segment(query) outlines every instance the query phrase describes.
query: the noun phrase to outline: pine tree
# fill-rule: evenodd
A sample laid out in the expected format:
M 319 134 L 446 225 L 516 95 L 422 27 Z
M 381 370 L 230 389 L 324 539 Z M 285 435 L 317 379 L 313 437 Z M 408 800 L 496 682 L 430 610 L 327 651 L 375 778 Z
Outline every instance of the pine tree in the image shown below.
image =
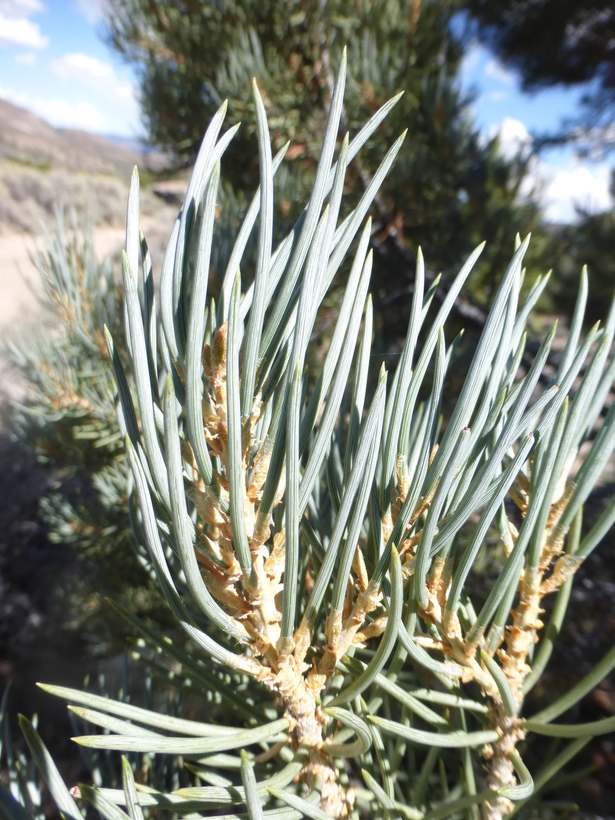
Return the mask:
M 612 46 L 615 35 L 615 8 L 610 0 L 525 0 L 500 0 L 497 4 L 486 0 L 462 0 L 460 5 L 473 22 L 472 28 L 497 53 L 501 60 L 519 72 L 524 88 L 530 91 L 558 86 L 585 87 L 581 108 L 565 124 L 556 141 L 572 140 L 585 149 L 598 148 L 612 150 L 615 146 L 612 123 L 615 106 L 615 51 Z
M 173 152 L 179 162 L 191 162 L 198 147 L 203 124 L 227 98 L 229 122 L 242 124 L 229 149 L 233 187 L 255 190 L 258 167 L 254 145 L 255 121 L 251 104 L 251 78 L 255 75 L 263 92 L 275 152 L 291 141 L 286 158 L 299 160 L 292 173 L 284 162 L 277 175 L 280 193 L 279 219 L 289 228 L 303 195 L 311 188 L 318 149 L 324 134 L 325 114 L 343 45 L 348 44 L 349 85 L 342 118 L 342 128 L 354 135 L 364 121 L 397 92 L 405 95 L 380 127 L 365 155 L 349 164 L 348 207 L 355 204 L 372 179 L 383 149 L 403 129 L 409 130 L 394 176 L 385 182 L 374 205 L 374 277 L 385 285 L 390 301 L 382 305 L 377 291 L 375 306 L 385 345 L 393 345 L 405 332 L 403 318 L 411 294 L 415 256 L 419 241 L 430 261 L 429 282 L 438 272 L 451 273 L 477 242 L 486 239 L 488 250 L 470 282 L 474 301 L 485 304 L 510 253 L 510 235 L 539 230 L 539 210 L 533 202 L 519 204 L 518 191 L 526 169 L 522 163 L 505 161 L 497 152 L 495 141 L 485 144 L 473 126 L 457 77 L 461 50 L 450 29 L 450 4 L 442 0 L 355 0 L 351 3 L 336 0 L 233 0 L 223 3 L 195 0 L 170 5 L 156 0 L 112 0 L 106 22 L 112 44 L 140 71 L 142 105 L 152 140 Z M 528 261 L 531 267 L 542 258 L 542 243 L 537 241 Z

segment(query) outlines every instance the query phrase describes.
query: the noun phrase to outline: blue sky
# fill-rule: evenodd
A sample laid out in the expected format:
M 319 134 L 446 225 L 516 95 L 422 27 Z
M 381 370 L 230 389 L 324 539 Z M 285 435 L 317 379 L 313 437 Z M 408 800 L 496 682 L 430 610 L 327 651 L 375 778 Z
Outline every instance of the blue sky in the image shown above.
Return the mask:
M 0 0 L 0 97 L 30 109 L 57 127 L 68 127 L 132 137 L 141 135 L 142 129 L 132 70 L 121 62 L 100 36 L 100 16 L 102 0 Z
M 0 0 L 0 97 L 31 110 L 57 127 L 68 127 L 133 138 L 143 136 L 134 73 L 104 41 L 101 35 L 101 11 L 105 0 Z M 462 63 L 461 80 L 463 88 L 477 91 L 472 111 L 476 124 L 487 138 L 499 134 L 501 151 L 507 155 L 531 150 L 532 134 L 556 129 L 563 117 L 574 116 L 583 90 L 554 89 L 531 95 L 522 92 L 518 78 L 504 67 L 479 43 L 470 47 Z M 614 206 L 609 191 L 610 166 L 608 162 L 581 162 L 571 149 L 559 149 L 531 159 L 531 171 L 524 190 L 541 195 L 547 218 L 553 221 L 572 221 L 575 217 L 575 203 L 597 212 Z
M 574 118 L 579 109 L 582 96 L 587 89 L 583 87 L 547 89 L 533 94 L 524 93 L 518 76 L 506 68 L 482 45 L 475 43 L 467 51 L 461 66 L 461 81 L 463 89 L 476 91 L 476 98 L 472 105 L 474 121 L 485 136 L 500 135 L 500 151 L 509 156 L 531 149 L 533 135 L 556 131 L 564 118 Z M 591 162 L 579 159 L 571 146 L 541 152 L 540 156 L 531 160 L 529 177 L 525 187 L 526 192 L 534 191 L 542 200 L 547 220 L 558 222 L 572 222 L 576 216 L 575 204 L 595 212 L 614 207 L 609 188 L 611 166 L 608 161 Z

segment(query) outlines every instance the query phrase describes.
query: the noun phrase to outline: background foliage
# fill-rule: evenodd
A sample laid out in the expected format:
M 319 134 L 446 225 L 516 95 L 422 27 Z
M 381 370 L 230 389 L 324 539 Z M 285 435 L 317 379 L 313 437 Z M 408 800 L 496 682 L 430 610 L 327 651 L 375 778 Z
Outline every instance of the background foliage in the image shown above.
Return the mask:
M 595 0 L 579 3 L 574 0 L 505 0 L 496 4 L 483 0 L 462 0 L 459 6 L 477 24 L 473 30 L 497 53 L 500 59 L 518 71 L 522 77 L 524 88 L 531 90 L 559 85 L 574 86 L 591 83 L 584 96 L 582 110 L 568 121 L 555 141 L 575 140 L 587 150 L 612 148 L 615 144 L 612 122 L 615 99 L 615 56 L 612 45 L 615 28 L 615 10 L 608 0 Z
M 86 641 L 94 655 L 106 654 L 124 647 L 117 623 L 103 601 L 109 595 L 136 608 L 144 617 L 152 617 L 160 599 L 132 535 L 129 512 L 130 483 L 117 418 L 115 390 L 102 331 L 104 324 L 119 331 L 121 324 L 122 290 L 115 280 L 110 260 L 100 263 L 95 259 L 92 226 L 86 222 L 80 225 L 74 211 L 68 220 L 58 211 L 54 233 L 46 235 L 42 249 L 37 252 L 35 261 L 39 276 L 36 293 L 46 321 L 38 328 L 31 328 L 8 346 L 9 359 L 28 386 L 24 401 L 15 406 L 16 433 L 44 462 L 54 467 L 54 484 L 40 499 L 41 516 L 53 544 L 72 545 L 81 562 L 81 571 L 63 586 L 62 599 L 71 612 L 70 621 L 80 636 L 90 636 Z M 166 622 L 164 612 L 157 619 Z
M 250 78 L 256 76 L 262 88 L 275 150 L 291 140 L 288 159 L 298 159 L 290 173 L 282 164 L 278 206 L 282 217 L 295 218 L 302 195 L 310 188 L 341 48 L 348 43 L 349 82 L 341 127 L 353 134 L 379 106 L 401 90 L 405 94 L 361 158 L 352 162 L 348 178 L 346 209 L 356 203 L 373 175 L 384 148 L 406 127 L 410 134 L 401 151 L 395 173 L 385 182 L 375 204 L 373 237 L 375 249 L 374 272 L 383 289 L 375 294 L 375 307 L 386 347 L 403 338 L 417 247 L 422 246 L 429 261 L 430 282 L 438 271 L 449 275 L 479 241 L 487 240 L 487 251 L 473 275 L 470 292 L 477 303 L 486 304 L 510 252 L 510 235 L 540 231 L 539 209 L 532 199 L 521 201 L 517 194 L 526 169 L 522 161 L 507 161 L 498 153 L 496 141 L 484 143 L 472 123 L 457 79 L 462 47 L 451 31 L 452 5 L 444 0 L 354 0 L 350 4 L 332 0 L 295 0 L 291 2 L 235 0 L 221 4 L 200 0 L 172 5 L 146 0 L 112 0 L 107 18 L 110 41 L 138 70 L 141 81 L 141 101 L 152 141 L 170 150 L 183 163 L 194 158 L 204 125 L 224 99 L 229 99 L 229 123 L 243 123 L 231 149 L 231 185 L 237 190 L 255 190 L 254 118 L 250 100 Z M 545 238 L 535 241 L 528 260 L 532 279 L 545 263 Z

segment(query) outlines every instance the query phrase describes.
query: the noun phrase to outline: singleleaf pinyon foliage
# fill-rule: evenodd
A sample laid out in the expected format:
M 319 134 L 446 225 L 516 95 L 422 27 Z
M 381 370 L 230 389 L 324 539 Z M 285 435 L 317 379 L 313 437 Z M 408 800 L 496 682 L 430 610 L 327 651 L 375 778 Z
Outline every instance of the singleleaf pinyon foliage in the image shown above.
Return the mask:
M 539 386 L 556 328 L 549 331 L 527 372 L 520 371 L 527 319 L 546 282 L 542 278 L 519 306 L 526 241 L 518 241 L 451 415 L 442 431 L 439 414 L 455 341 L 446 335 L 447 317 L 482 248 L 472 252 L 437 311 L 431 307 L 437 283 L 426 290 L 422 255 L 418 255 L 407 339 L 394 374 L 381 370 L 373 395 L 368 395 L 372 320 L 368 210 L 406 135 L 394 142 L 356 208 L 340 220 L 346 167 L 397 100 L 385 105 L 352 140 L 346 136 L 334 161 L 344 93 L 344 60 L 332 96 L 323 147 L 309 202 L 288 238 L 272 248 L 274 169 L 264 105 L 254 84 L 261 184 L 234 245 L 218 305 L 207 294 L 221 162 L 235 128 L 221 135 L 225 105 L 209 126 L 162 265 L 158 323 L 152 288 L 139 289 L 138 175 L 131 181 L 123 271 L 129 376 L 107 334 L 121 405 L 120 421 L 138 500 L 138 524 L 163 595 L 188 637 L 187 649 L 142 630 L 217 698 L 226 711 L 211 712 L 205 698 L 199 720 L 185 720 L 54 685 L 45 689 L 86 710 L 88 723 L 104 731 L 75 738 L 85 748 L 180 757 L 194 784 L 166 794 L 139 784 L 126 761 L 122 789 L 82 787 L 68 792 L 37 735 L 23 719 L 28 742 L 63 814 L 77 820 L 91 803 L 106 818 L 142 818 L 163 810 L 179 817 L 320 818 L 500 818 L 539 807 L 541 789 L 592 737 L 615 730 L 615 718 L 579 725 L 557 721 L 615 667 L 615 648 L 571 690 L 537 714 L 525 714 L 524 700 L 547 666 L 566 609 L 575 572 L 615 521 L 615 501 L 581 540 L 583 505 L 615 447 L 615 404 L 599 419 L 615 376 L 615 309 L 582 339 L 586 278 L 582 276 L 578 305 L 558 372 L 550 386 Z M 306 374 L 306 355 L 320 304 L 347 258 L 350 270 L 330 346 L 316 373 Z M 486 596 L 472 596 L 467 588 L 488 533 L 498 532 L 503 546 L 499 576 Z M 544 768 L 530 772 L 523 758 L 534 734 L 555 738 Z M 242 285 L 241 255 L 257 224 L 257 264 Z M 557 596 L 547 629 L 540 621 L 544 597 Z

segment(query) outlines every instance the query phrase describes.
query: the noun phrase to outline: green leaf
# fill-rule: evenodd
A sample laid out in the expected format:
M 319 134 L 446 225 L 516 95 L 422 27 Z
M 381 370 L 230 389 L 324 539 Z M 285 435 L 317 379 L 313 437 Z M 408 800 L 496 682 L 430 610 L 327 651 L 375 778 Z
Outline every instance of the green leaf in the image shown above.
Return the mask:
M 315 439 L 311 444 L 309 455 L 301 483 L 299 511 L 304 511 L 319 475 L 321 467 L 328 449 L 344 395 L 352 362 L 366 292 L 371 272 L 373 257 L 370 251 L 364 265 L 361 280 L 349 324 L 349 330 L 345 335 L 341 353 L 338 360 L 335 374 Z
M 135 736 L 103 735 L 83 736 L 72 738 L 80 745 L 92 748 L 116 750 L 127 752 L 145 752 L 155 754 L 203 755 L 245 747 L 261 742 L 284 732 L 289 726 L 288 719 L 282 718 L 269 724 L 252 729 L 242 730 L 229 735 L 205 738 L 184 738 L 174 737 L 156 738 Z
M 357 206 L 338 228 L 333 239 L 334 250 L 329 261 L 323 286 L 327 291 L 354 238 L 381 186 L 404 142 L 407 132 L 405 130 L 389 150 L 367 187 Z
M 466 579 L 474 564 L 477 555 L 495 515 L 526 460 L 534 444 L 534 437 L 531 432 L 519 447 L 516 454 L 500 478 L 496 490 L 482 514 L 477 526 L 458 564 L 455 569 L 446 606 L 446 611 L 453 612 L 457 610 L 460 598 Z
M 240 403 L 242 417 L 250 417 L 252 410 L 258 353 L 266 306 L 267 282 L 271 260 L 271 251 L 273 231 L 273 203 L 274 199 L 273 180 L 273 169 L 269 129 L 264 105 L 255 80 L 253 80 L 253 91 L 259 154 L 260 200 L 260 223 L 256 270 L 254 282 L 254 294 L 248 323 L 245 334 Z
M 550 782 L 557 773 L 589 742 L 590 737 L 575 740 L 569 744 L 558 754 L 546 763 L 534 779 L 534 797 L 546 784 Z M 523 800 L 516 805 L 510 817 L 515 816 L 526 805 L 533 800 Z
M 323 745 L 323 751 L 330 756 L 348 759 L 361 755 L 368 751 L 372 744 L 372 739 L 368 725 L 358 716 L 344 709 L 328 706 L 325 710 L 328 715 L 337 720 L 356 734 L 357 738 L 353 743 L 336 743 L 335 740 L 327 740 Z
M 382 472 L 380 484 L 381 493 L 388 497 L 389 483 L 395 466 L 397 454 L 401 451 L 399 447 L 399 438 L 406 398 L 412 373 L 413 359 L 421 323 L 421 312 L 422 308 L 425 278 L 425 266 L 422 251 L 418 248 L 413 297 L 406 339 L 398 366 L 399 376 L 396 380 L 395 390 L 390 393 L 388 400 L 387 414 L 391 419 L 387 426 L 382 458 Z M 381 497 L 381 509 L 387 509 L 388 505 L 386 497 Z
M 173 260 L 171 288 L 173 314 L 173 326 L 172 339 L 166 338 L 174 358 L 183 357 L 183 348 L 185 340 L 185 333 L 182 298 L 182 280 L 184 269 L 184 261 L 187 242 L 188 223 L 194 216 L 195 204 L 199 202 L 201 193 L 208 180 L 220 151 L 216 157 L 215 147 L 217 138 L 227 110 L 227 104 L 225 100 L 212 119 L 203 138 L 186 193 L 183 206 L 180 212 L 177 245 Z M 232 138 L 235 128 L 226 133 Z M 177 352 L 174 351 L 174 344 Z
M 371 232 L 371 220 L 368 220 L 360 240 L 353 262 L 340 308 L 334 332 L 315 388 L 309 402 L 302 421 L 300 445 L 303 452 L 313 428 L 324 398 L 331 384 L 347 334 L 356 334 L 358 327 L 357 312 L 362 310 L 369 285 L 371 267 L 364 266 Z
M 390 695 L 396 700 L 401 703 L 411 712 L 427 722 L 434 726 L 444 726 L 449 727 L 449 721 L 422 703 L 418 698 L 414 697 L 412 692 L 406 690 L 381 674 L 376 677 L 376 685 Z
M 495 621 L 496 627 L 502 627 L 509 613 L 526 552 L 544 510 L 543 503 L 547 498 L 550 503 L 549 493 L 554 484 L 553 467 L 557 458 L 557 447 L 548 450 L 542 468 L 549 479 L 541 481 L 532 493 L 528 508 L 514 545 L 475 622 L 466 639 L 472 643 L 483 633 L 491 619 L 497 614 Z M 560 430 L 564 420 L 566 407 L 564 406 L 560 412 Z
M 341 506 L 336 519 L 326 552 L 305 610 L 304 619 L 310 626 L 316 617 L 329 584 L 337 558 L 339 549 L 357 494 L 368 485 L 370 485 L 373 475 L 369 477 L 369 481 L 364 481 L 367 462 L 370 454 L 376 447 L 381 430 L 386 386 L 386 371 L 382 367 L 377 389 L 360 437 L 358 449 L 349 480 L 345 488 Z M 362 519 L 360 506 L 354 506 L 355 511 L 360 510 L 356 520 Z
M 437 733 L 416 729 L 410 726 L 405 726 L 394 721 L 374 716 L 368 716 L 367 718 L 381 728 L 384 732 L 417 744 L 440 748 L 476 748 L 488 743 L 496 742 L 500 737 L 495 730 L 484 730 L 473 732 L 456 731 L 445 733 Z
M 439 704 L 461 709 L 482 713 L 488 713 L 488 707 L 483 703 L 461 697 L 458 695 L 432 690 L 409 687 L 408 691 L 414 698 L 427 701 L 435 704 Z
M 142 439 L 150 470 L 157 490 L 166 505 L 169 506 L 168 487 L 166 480 L 166 471 L 154 420 L 153 400 L 144 330 L 136 282 L 126 254 L 122 255 L 122 266 L 125 302 L 128 320 L 127 334 L 130 333 L 133 370 L 142 429 Z
M 421 646 L 414 641 L 407 628 L 402 624 L 399 631 L 399 636 L 400 642 L 413 660 L 424 668 L 437 674 L 441 674 L 451 678 L 461 678 L 463 673 L 463 668 L 458 664 L 448 660 L 442 662 L 435 659 Z
M 524 681 L 522 691 L 525 696 L 539 680 L 547 665 L 552 653 L 556 639 L 559 635 L 571 595 L 574 576 L 569 576 L 559 590 L 551 614 L 548 625 L 542 636 L 538 649 L 532 660 L 531 670 Z M 578 550 L 583 518 L 583 510 L 581 507 L 575 518 L 568 536 L 567 552 L 574 555 L 578 554 Z
M 445 372 L 446 351 L 445 347 L 444 330 L 440 328 L 437 339 L 436 357 L 431 394 L 429 399 L 428 410 L 424 417 L 424 421 L 420 429 L 420 444 L 415 448 L 418 450 L 417 461 L 414 471 L 414 476 L 406 497 L 387 542 L 386 548 L 380 556 L 373 578 L 377 582 L 381 580 L 388 565 L 390 548 L 391 544 L 400 543 L 416 507 L 428 467 L 436 432 L 437 421 L 440 411 L 443 383 Z
M 450 461 L 446 461 L 441 464 L 443 470 L 428 513 L 426 522 L 415 555 L 416 561 L 414 575 L 414 589 L 418 603 L 427 604 L 427 575 L 430 564 L 432 544 L 439 520 L 452 485 L 464 463 L 471 441 L 471 431 L 468 427 L 461 431 L 454 448 L 450 453 Z
M 517 705 L 508 680 L 504 672 L 494 659 L 488 655 L 486 651 L 481 651 L 481 659 L 495 683 L 500 694 L 505 714 L 509 717 L 514 717 L 517 713 Z
M 231 290 L 247 244 L 261 207 L 261 186 L 259 186 L 246 213 L 229 258 L 220 294 L 218 324 L 222 324 L 228 314 L 228 310 Z M 254 296 L 254 281 L 248 289 L 242 300 L 241 309 L 242 321 L 251 307 Z M 272 160 L 272 175 L 275 176 L 283 160 L 290 145 L 288 141 Z M 293 231 L 290 235 L 284 240 L 271 258 L 270 263 L 279 256 L 280 249 L 288 244 L 289 239 L 292 247 Z M 268 268 L 267 279 L 267 292 L 266 305 L 270 300 L 270 284 L 269 279 L 273 272 Z M 284 262 L 282 268 L 286 267 Z
M 575 478 L 575 490 L 560 519 L 559 526 L 564 531 L 569 527 L 578 509 L 586 500 L 603 470 L 615 446 L 615 403 L 610 408 L 594 440 L 590 451 L 585 458 Z
M 196 626 L 175 586 L 168 567 L 161 542 L 151 498 L 143 472 L 132 443 L 127 437 L 126 444 L 128 458 L 133 474 L 142 517 L 147 548 L 161 589 L 174 615 L 188 635 L 200 645 L 215 660 L 235 668 L 249 668 L 249 660 L 226 649 Z
M 205 330 L 205 318 L 213 229 L 220 174 L 220 166 L 217 162 L 212 169 L 211 176 L 207 185 L 198 239 L 198 248 L 191 294 L 186 345 L 186 407 L 187 435 L 193 450 L 200 476 L 208 487 L 217 495 L 218 489 L 204 432 L 202 403 L 203 395 L 202 359 Z
M 433 771 L 441 756 L 441 752 L 439 748 L 431 746 L 428 751 L 420 770 L 418 778 L 414 791 L 414 801 L 416 805 L 423 806 L 425 803 L 430 779 Z
M 583 677 L 569 692 L 557 699 L 546 708 L 531 717 L 530 722 L 538 724 L 547 724 L 568 710 L 599 684 L 615 667 L 615 645 L 601 660 L 592 671 Z M 573 737 L 578 735 L 569 735 Z
M 126 235 L 125 250 L 136 284 L 139 259 L 139 197 L 140 181 L 137 167 L 135 165 L 132 172 L 128 199 L 126 221 Z M 132 346 L 129 334 L 127 333 L 127 342 L 130 350 Z
M 378 445 L 381 441 L 382 433 L 382 411 L 377 413 L 377 424 L 361 482 L 354 504 L 354 508 L 349 521 L 344 543 L 341 549 L 331 604 L 332 611 L 341 612 L 353 561 L 359 544 L 359 538 L 376 470 L 379 452 Z M 384 389 L 386 373 L 382 368 L 380 377 L 382 388 L 380 401 L 384 404 Z M 366 441 L 362 437 L 360 444 L 360 451 Z
M 68 709 L 85 721 L 118 734 L 131 735 L 138 735 L 144 737 L 162 737 L 163 735 L 143 728 L 127 721 L 123 721 L 119 719 L 100 712 L 79 706 L 68 705 Z
M 118 389 L 124 422 L 127 432 L 131 439 L 136 443 L 140 441 L 140 436 L 135 412 L 131 394 L 121 360 L 115 348 L 112 336 L 107 326 L 104 324 L 104 334 L 108 352 L 113 366 L 116 384 Z
M 583 539 L 576 554 L 580 557 L 588 557 L 591 553 L 607 534 L 615 522 L 615 495 L 601 515 L 598 520 Z
M 246 798 L 244 787 L 236 786 L 227 788 L 215 787 L 193 787 L 180 789 L 174 792 L 174 796 L 201 806 L 209 804 L 214 805 L 245 802 Z M 256 781 L 256 790 L 261 801 L 267 800 L 267 789 L 272 788 L 283 788 L 291 783 L 297 778 L 305 764 L 308 756 L 308 749 L 304 746 L 300 746 L 290 762 L 279 771 L 264 781 Z M 209 761 L 209 757 L 200 759 Z
M 588 723 L 580 724 L 552 724 L 539 721 L 534 718 L 525 721 L 524 726 L 527 730 L 537 734 L 560 738 L 576 738 L 595 737 L 605 734 L 609 734 L 615 731 L 615 717 L 612 717 Z
M 276 404 L 268 438 L 273 440 L 270 445 L 272 453 L 257 518 L 257 528 L 268 518 L 271 512 L 282 472 L 286 451 L 286 422 L 289 382 L 296 366 L 302 366 L 314 318 L 308 296 L 310 289 L 303 290 L 305 295 L 295 331 L 291 355 L 287 364 L 280 398 Z M 320 221 L 308 256 L 307 269 L 304 281 L 309 281 L 313 292 L 315 278 L 327 220 L 325 213 Z M 292 315 L 287 318 L 291 325 Z M 291 308 L 291 315 L 296 308 Z
M 285 279 L 262 337 L 259 359 L 264 357 L 272 341 L 294 291 L 304 262 L 312 243 L 327 191 L 327 181 L 330 171 L 343 105 L 343 99 L 346 77 L 346 51 L 344 50 L 333 94 L 318 164 L 309 203 L 305 215 L 303 223 L 286 270 Z
M 523 417 L 523 412 L 530 399 L 548 356 L 557 327 L 553 326 L 544 340 L 520 388 L 514 404 L 508 411 L 509 415 L 488 460 L 479 471 L 463 498 L 460 500 L 451 516 L 443 524 L 434 540 L 433 549 L 434 553 L 454 537 L 475 509 L 486 502 L 485 495 L 501 464 L 503 458 L 519 435 L 526 434 L 529 423 L 543 407 L 539 401 Z M 551 392 L 545 395 L 546 401 L 554 405 L 559 394 L 558 388 L 554 387 Z
M 154 727 L 161 730 L 200 737 L 210 735 L 214 736 L 235 734 L 238 729 L 169 716 L 160 712 L 147 710 L 124 702 L 65 687 L 38 683 L 37 686 L 48 693 L 65 700 L 111 714 L 130 721 Z
M 302 817 L 313 818 L 313 820 L 330 820 L 330 816 L 318 807 L 308 802 L 304 799 L 296 795 L 286 791 L 269 788 L 268 790 L 272 796 L 280 800 L 300 812 Z
M 297 364 L 290 384 L 289 405 L 287 418 L 286 451 L 286 496 L 285 519 L 286 519 L 284 585 L 282 607 L 282 617 L 280 637 L 280 652 L 283 656 L 290 646 L 295 628 L 295 615 L 296 611 L 300 528 L 299 503 L 300 461 L 299 444 L 302 378 L 301 364 Z
M 113 803 L 107 800 L 99 790 L 83 784 L 79 784 L 79 790 L 82 798 L 86 800 L 100 813 L 105 820 L 130 820 L 130 816 Z
M 465 792 L 467 797 L 476 796 L 477 792 L 473 756 L 470 748 L 466 748 L 461 751 L 460 755 L 462 760 L 462 775 Z M 479 812 L 477 806 L 470 806 L 467 815 L 467 820 L 479 820 Z M 459 715 L 461 729 L 467 732 L 467 722 L 464 710 L 462 709 Z
M 405 93 L 402 91 L 393 97 L 378 110 L 360 130 L 350 143 L 347 162 L 350 163 L 358 153 L 359 151 L 398 102 Z M 337 169 L 337 162 L 331 170 L 327 182 L 327 190 L 331 189 Z
M 181 224 L 181 214 L 175 222 L 165 251 L 161 268 L 160 285 L 160 314 L 164 340 L 173 359 L 178 360 L 179 352 L 175 334 L 173 302 L 173 278 L 174 262 L 176 254 Z
M 64 782 L 50 754 L 39 735 L 30 722 L 25 716 L 19 714 L 19 724 L 29 747 L 35 763 L 53 798 L 60 811 L 67 820 L 85 820 Z
M 396 808 L 394 800 L 391 799 L 377 782 L 370 773 L 363 769 L 361 773 L 365 782 L 369 789 L 374 795 L 378 803 L 384 808 L 391 820 L 401 820 L 400 815 Z
M 400 558 L 395 547 L 393 545 L 391 561 L 391 592 L 387 622 L 385 629 L 375 654 L 365 670 L 344 690 L 328 704 L 329 708 L 346 703 L 362 693 L 369 686 L 374 682 L 378 674 L 382 670 L 395 646 L 401 622 L 400 622 L 403 603 L 403 582 Z
M 395 796 L 395 777 L 391 772 L 392 763 L 389 759 L 387 750 L 379 730 L 373 723 L 367 723 L 370 733 L 380 772 L 385 793 L 393 800 Z M 362 711 L 367 714 L 368 708 L 364 701 L 361 701 Z
M 220 695 L 224 702 L 230 706 L 249 723 L 267 720 L 262 708 L 254 702 L 253 698 L 247 698 L 236 691 L 232 684 L 226 684 L 222 678 L 225 671 L 221 667 L 211 664 L 208 657 L 201 659 L 193 652 L 183 649 L 178 642 L 170 640 L 168 636 L 149 628 L 143 621 L 133 615 L 126 607 L 107 599 L 108 603 L 129 623 L 136 633 L 140 634 L 150 646 L 177 660 L 182 666 L 183 674 L 191 680 L 198 689 L 207 693 L 214 692 Z
M 179 433 L 176 414 L 176 402 L 172 379 L 167 376 L 164 395 L 165 452 L 174 536 L 182 566 L 188 586 L 195 602 L 213 623 L 217 625 L 225 634 L 231 635 L 241 642 L 247 640 L 247 634 L 242 626 L 225 612 L 215 600 L 206 586 L 197 561 L 195 550 L 196 531 L 187 511 Z
M 519 312 L 516 318 L 511 339 L 511 349 L 516 350 L 521 346 L 522 350 L 526 345 L 522 341 L 529 316 L 549 282 L 551 274 L 550 270 L 546 275 L 537 277 L 525 299 L 523 307 Z M 518 365 L 516 368 L 513 364 L 509 371 L 513 375 L 517 373 Z
M 429 497 L 436 482 L 443 472 L 443 468 L 462 429 L 469 425 L 472 413 L 480 396 L 480 391 L 488 373 L 488 368 L 497 349 L 495 340 L 501 331 L 501 319 L 504 313 L 510 290 L 520 273 L 523 258 L 529 243 L 529 236 L 517 250 L 510 263 L 486 322 L 479 343 L 456 404 L 437 452 L 431 465 L 424 494 Z
M 347 434 L 344 470 L 344 482 L 348 481 L 355 456 L 361 420 L 363 413 L 370 360 L 371 344 L 373 329 L 373 311 L 371 295 L 369 295 L 366 303 L 363 332 L 356 361 L 356 365 L 349 424 Z
M 540 443 L 532 465 L 532 475 L 533 483 L 545 486 L 544 493 L 540 493 L 534 488 L 530 486 L 531 504 L 538 504 L 537 497 L 541 496 L 540 507 L 537 518 L 533 523 L 534 535 L 530 534 L 527 563 L 528 578 L 534 578 L 538 572 L 538 568 L 540 563 L 543 535 L 547 527 L 551 513 L 552 503 L 565 464 L 569 457 L 570 441 L 566 441 L 565 431 L 570 419 L 568 412 L 569 404 L 567 398 L 563 404 L 547 442 L 546 440 Z M 546 452 L 542 452 L 546 447 Z
M 244 514 L 245 508 L 245 477 L 243 457 L 242 426 L 240 403 L 240 385 L 239 362 L 240 338 L 239 315 L 240 278 L 237 274 L 231 297 L 228 328 L 226 366 L 227 403 L 229 504 L 234 546 L 245 580 L 249 580 L 253 574 L 252 560 L 246 530 Z
M 587 267 L 584 265 L 579 281 L 579 289 L 574 311 L 568 334 L 568 338 L 564 352 L 556 377 L 556 381 L 560 382 L 562 378 L 569 368 L 576 353 L 583 324 L 588 293 L 588 282 Z
M 144 820 L 144 814 L 139 804 L 132 767 L 126 757 L 122 756 L 122 783 L 126 799 L 126 804 L 129 816 L 131 820 Z
M 525 765 L 519 754 L 514 750 L 510 755 L 510 759 L 520 780 L 519 784 L 515 786 L 503 787 L 498 790 L 498 794 L 511 800 L 517 801 L 526 799 L 532 795 L 534 791 L 534 783 L 531 774 Z
M 250 820 L 262 820 L 263 816 L 263 811 L 260 798 L 257 790 L 253 764 L 242 749 L 241 754 L 241 776 L 244 787 L 247 807 Z

